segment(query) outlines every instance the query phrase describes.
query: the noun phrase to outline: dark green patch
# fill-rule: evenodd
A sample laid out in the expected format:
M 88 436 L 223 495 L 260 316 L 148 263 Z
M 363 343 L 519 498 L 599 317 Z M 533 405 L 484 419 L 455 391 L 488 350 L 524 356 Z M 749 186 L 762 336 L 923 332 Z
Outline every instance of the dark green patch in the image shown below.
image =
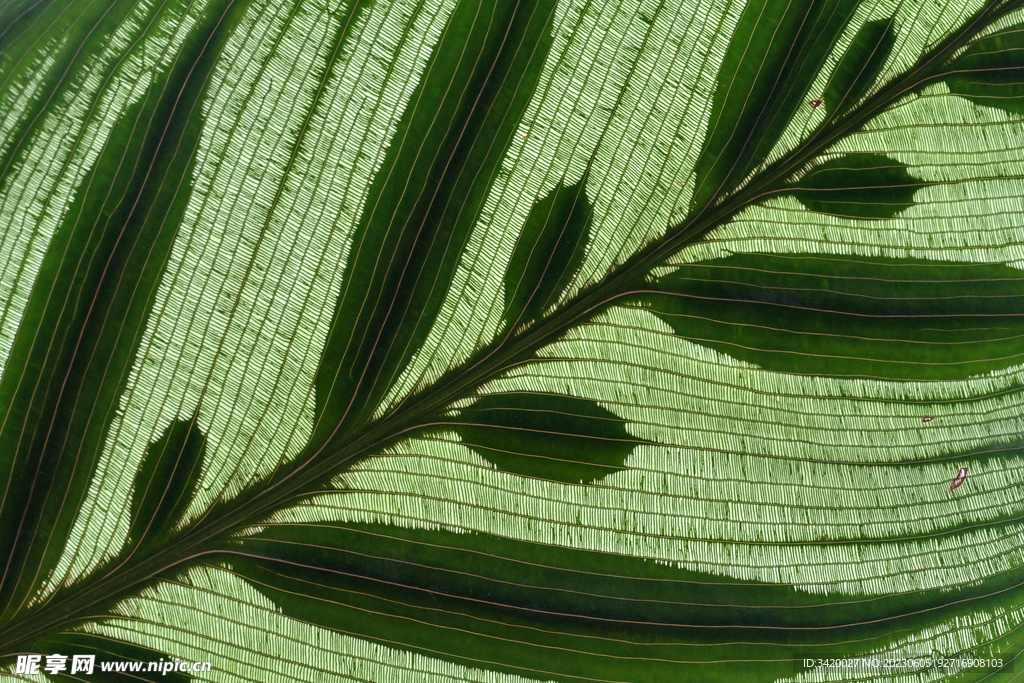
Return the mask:
M 513 3 L 500 0 L 460 1 L 428 64 L 424 79 L 413 92 L 368 195 L 355 234 L 329 336 L 315 382 L 319 425 L 310 449 L 318 448 L 339 423 L 352 428 L 370 418 L 388 389 L 427 336 L 443 302 L 463 250 L 486 197 L 501 170 L 502 161 L 539 78 L 551 41 L 550 35 L 555 5 L 534 0 Z
M 833 627 L 885 618 L 901 606 L 920 610 L 944 604 L 941 593 L 887 596 L 836 606 L 835 596 L 794 590 L 790 586 L 746 582 L 719 575 L 696 572 L 636 557 L 520 541 L 486 534 L 469 534 L 388 526 L 328 524 L 320 526 L 276 525 L 236 544 L 255 557 L 304 565 L 324 575 L 335 572 L 334 585 L 341 585 L 353 578 L 384 582 L 453 598 L 487 598 L 489 605 L 544 612 L 551 620 L 572 623 L 590 619 L 604 620 L 608 629 L 643 629 L 684 640 L 712 643 L 729 637 L 699 633 L 700 628 L 726 625 L 735 629 L 733 637 L 754 626 L 806 627 Z M 985 594 L 976 588 L 960 592 L 961 596 Z M 622 622 L 632 622 L 634 626 L 622 627 Z M 1006 586 L 1008 577 L 998 579 Z
M 584 189 L 586 176 L 570 187 L 559 185 L 534 205 L 521 232 L 506 272 L 504 292 L 508 321 L 514 325 L 525 323 L 540 317 L 543 313 L 569 285 L 585 256 L 588 243 L 592 208 Z
M 461 440 L 505 471 L 532 477 L 572 483 L 597 480 L 622 468 L 625 459 L 637 443 L 637 439 L 627 432 L 624 421 L 592 400 L 544 393 L 521 393 L 483 396 L 459 414 L 456 424 Z
M 1016 24 L 976 41 L 962 54 L 949 64 L 945 81 L 951 92 L 964 97 L 977 104 L 1000 109 L 1015 115 L 1024 115 L 1024 24 Z
M 895 18 L 868 22 L 861 27 L 830 77 L 827 87 L 823 95 L 825 111 L 829 113 L 829 119 L 848 110 L 858 102 L 875 83 L 895 43 L 896 36 Z
M 727 666 L 694 666 L 690 662 L 728 658 L 728 646 L 716 645 L 719 633 L 702 628 L 682 627 L 677 623 L 698 610 L 677 607 L 672 625 L 644 625 L 646 604 L 623 599 L 634 611 L 619 621 L 556 612 L 546 590 L 525 585 L 537 576 L 529 567 L 442 548 L 454 534 L 417 532 L 417 536 L 435 547 L 401 546 L 385 534 L 363 537 L 343 529 L 321 528 L 315 535 L 298 528 L 273 528 L 247 544 L 246 557 L 231 555 L 225 561 L 289 617 L 459 665 L 558 681 L 600 680 L 668 683 L 747 680 Z M 559 578 L 576 582 L 575 590 L 587 591 L 590 577 L 576 572 Z M 600 554 L 570 552 L 577 565 Z M 633 570 L 652 570 L 652 563 L 632 559 Z M 516 569 L 500 578 L 473 574 Z M 531 544 L 518 543 L 512 548 L 532 555 Z M 486 551 L 492 547 L 487 537 L 473 536 Z M 539 569 L 541 575 L 564 573 L 561 568 Z M 454 561 L 459 568 L 456 572 L 445 571 Z M 439 557 L 445 561 L 435 570 L 433 563 Z M 731 634 L 749 636 L 737 628 Z
M 812 111 L 808 105 L 806 94 L 858 6 L 861 0 L 811 0 L 807 2 L 757 0 L 747 4 L 730 42 L 718 74 L 711 112 L 702 152 L 695 167 L 696 185 L 691 207 L 700 210 L 722 194 L 736 187 L 775 145 L 794 115 L 810 117 Z M 858 54 L 848 57 L 851 70 L 855 61 L 864 63 Z
M 167 535 L 182 518 L 195 492 L 202 473 L 206 440 L 200 429 L 197 415 L 188 420 L 174 420 L 165 430 L 161 437 L 149 445 L 134 482 L 131 515 L 132 523 L 130 537 L 133 544 L 165 541 Z
M 31 19 L 33 15 L 41 12 L 46 6 L 45 0 L 9 0 L 0 6 L 0 35 L 8 33 L 13 29 L 22 25 Z M 3 38 L 0 38 L 0 48 L 4 43 Z
M 809 375 L 850 376 L 901 379 L 959 380 L 1022 362 L 1021 342 L 1024 337 L 1024 280 L 1016 269 L 1000 265 L 965 264 L 861 257 L 809 257 L 750 254 L 685 266 L 658 282 L 665 294 L 645 295 L 644 302 L 682 337 L 768 369 Z
M 224 43 L 247 3 L 235 1 L 207 14 L 187 37 L 172 67 L 157 77 L 140 101 L 123 113 L 111 131 L 108 143 L 84 179 L 44 257 L 0 385 L 0 405 L 5 406 L 0 441 L 0 471 L 10 479 L 1 513 L 10 523 L 0 533 L 0 555 L 9 563 L 0 594 L 0 609 L 17 608 L 43 570 L 57 562 L 85 494 L 125 387 L 190 193 L 194 156 L 202 127 L 201 96 Z
M 998 575 L 985 585 L 888 596 L 841 596 L 809 593 L 786 586 L 743 582 L 626 556 L 511 540 L 489 535 L 406 529 L 391 526 L 325 524 L 272 526 L 234 545 L 245 554 L 225 556 L 225 562 L 292 618 L 463 665 L 526 675 L 542 680 L 661 681 L 770 681 L 795 673 L 793 657 L 835 652 L 853 654 L 886 644 L 895 632 L 905 633 L 979 609 L 1006 604 L 1001 590 L 1015 587 L 1023 578 L 1019 570 Z
M 825 162 L 814 167 L 792 185 L 792 194 L 810 210 L 845 218 L 874 219 L 891 218 L 913 205 L 915 192 L 931 183 L 915 178 L 908 173 L 906 165 L 881 154 L 851 153 Z

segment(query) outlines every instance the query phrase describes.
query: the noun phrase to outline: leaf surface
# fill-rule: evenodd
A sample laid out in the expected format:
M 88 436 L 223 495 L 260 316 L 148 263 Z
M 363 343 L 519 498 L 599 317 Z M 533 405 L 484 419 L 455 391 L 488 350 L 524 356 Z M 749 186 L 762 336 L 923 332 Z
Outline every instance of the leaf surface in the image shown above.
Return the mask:
M 1012 681 L 1021 645 L 1024 439 L 1022 103 L 1024 2 L 972 2 L 454 0 L 116 0 L 0 4 L 0 679 L 81 680 L 79 673 L 19 673 L 18 654 L 94 654 L 100 680 L 165 680 L 161 662 L 210 662 L 210 669 L 169 671 L 174 681 L 788 681 Z M 808 658 L 923 655 L 997 659 L 1004 664 L 932 666 L 919 662 L 894 672 L 808 667 Z

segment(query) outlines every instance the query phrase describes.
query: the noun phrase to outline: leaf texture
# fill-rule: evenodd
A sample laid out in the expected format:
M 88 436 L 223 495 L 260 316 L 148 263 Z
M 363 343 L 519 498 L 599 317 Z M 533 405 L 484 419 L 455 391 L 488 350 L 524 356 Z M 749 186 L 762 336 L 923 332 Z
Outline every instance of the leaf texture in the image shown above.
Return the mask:
M 0 680 L 83 680 L 78 671 L 27 672 L 25 654 L 95 655 L 97 680 L 605 682 L 1018 681 L 1024 615 L 1023 277 L 1024 3 L 825 0 L 284 0 L 8 0 L 0 8 Z M 884 669 L 808 665 L 810 659 L 912 659 Z M 187 660 L 210 668 L 160 670 Z

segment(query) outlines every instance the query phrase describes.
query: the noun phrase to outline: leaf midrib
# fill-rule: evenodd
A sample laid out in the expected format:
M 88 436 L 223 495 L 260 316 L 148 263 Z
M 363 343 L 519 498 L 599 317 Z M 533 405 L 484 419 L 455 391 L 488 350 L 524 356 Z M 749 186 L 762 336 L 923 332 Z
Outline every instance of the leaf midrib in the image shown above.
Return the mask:
M 940 65 L 968 40 L 1008 14 L 1024 6 L 1024 0 L 1015 0 L 1002 5 L 997 1 L 977 12 L 961 29 L 928 52 L 910 70 L 894 78 L 859 107 L 817 130 L 808 140 L 764 169 L 742 188 L 699 209 L 597 283 L 579 293 L 564 306 L 525 331 L 500 338 L 393 411 L 368 424 L 361 433 L 344 445 L 333 448 L 330 440 L 284 476 L 268 482 L 264 489 L 218 516 L 211 515 L 149 557 L 101 567 L 91 575 L 100 577 L 57 592 L 39 608 L 29 609 L 0 628 L 0 654 L 17 651 L 17 646 L 72 622 L 97 618 L 86 611 L 127 598 L 126 592 L 190 561 L 220 551 L 223 541 L 302 496 L 325 490 L 325 484 L 354 459 L 366 456 L 422 426 L 424 420 L 493 377 L 529 359 L 533 351 L 559 338 L 562 333 L 625 297 L 643 283 L 650 269 L 681 248 L 693 243 L 763 197 L 785 191 L 780 183 L 844 136 L 857 129 L 906 94 L 943 75 Z

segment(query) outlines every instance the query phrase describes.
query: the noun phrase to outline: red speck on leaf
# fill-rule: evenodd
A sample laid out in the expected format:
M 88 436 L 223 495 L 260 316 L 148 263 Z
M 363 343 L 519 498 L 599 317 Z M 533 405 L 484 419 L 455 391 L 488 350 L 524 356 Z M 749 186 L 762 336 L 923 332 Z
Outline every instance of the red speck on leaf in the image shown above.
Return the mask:
M 951 492 L 958 488 L 965 482 L 968 472 L 968 467 L 961 467 L 958 472 L 957 475 L 950 486 L 950 490 Z
M 824 103 L 823 99 L 813 99 L 808 102 L 812 109 L 816 109 Z
M 931 422 L 936 418 L 932 417 L 925 417 L 923 418 L 922 419 L 922 423 L 927 423 Z

